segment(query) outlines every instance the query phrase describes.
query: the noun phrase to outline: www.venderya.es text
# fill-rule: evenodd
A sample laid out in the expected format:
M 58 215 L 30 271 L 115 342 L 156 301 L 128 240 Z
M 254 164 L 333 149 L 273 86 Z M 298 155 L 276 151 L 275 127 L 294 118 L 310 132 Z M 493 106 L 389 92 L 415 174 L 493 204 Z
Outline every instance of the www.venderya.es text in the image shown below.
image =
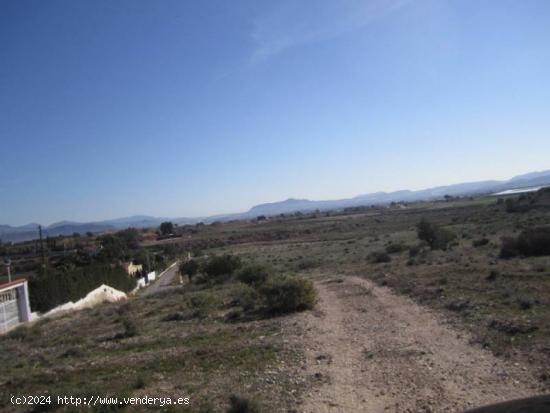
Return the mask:
M 155 406 L 186 405 L 190 405 L 190 397 L 153 397 L 149 396 L 133 397 L 92 396 L 54 396 L 48 395 L 22 396 L 12 395 L 10 399 L 12 405 L 48 405 L 71 406 L 92 406 L 111 405 L 128 406 L 144 405 Z

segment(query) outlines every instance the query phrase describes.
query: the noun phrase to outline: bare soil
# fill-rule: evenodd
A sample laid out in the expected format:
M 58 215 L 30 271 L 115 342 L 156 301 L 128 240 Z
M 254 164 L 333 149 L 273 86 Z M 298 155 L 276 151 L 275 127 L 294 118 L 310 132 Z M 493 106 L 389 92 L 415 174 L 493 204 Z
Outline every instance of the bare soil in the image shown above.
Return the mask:
M 305 334 L 300 338 L 306 352 L 305 372 L 311 384 L 300 410 L 307 413 L 338 412 L 460 412 L 469 408 L 506 400 L 540 394 L 539 382 L 524 366 L 497 358 L 492 353 L 473 344 L 468 333 L 456 330 L 439 315 L 406 297 L 394 294 L 391 290 L 356 276 L 325 279 L 316 282 L 319 298 L 317 310 L 298 315 Z

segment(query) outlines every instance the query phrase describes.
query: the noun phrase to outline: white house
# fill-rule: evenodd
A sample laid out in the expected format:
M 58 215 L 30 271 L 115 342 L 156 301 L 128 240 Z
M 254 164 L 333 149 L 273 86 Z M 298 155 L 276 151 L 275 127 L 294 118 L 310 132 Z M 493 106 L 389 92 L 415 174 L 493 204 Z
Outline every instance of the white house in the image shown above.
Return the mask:
M 132 276 L 136 274 L 138 272 L 142 271 L 142 265 L 137 265 L 132 262 L 126 262 L 122 263 L 122 265 L 123 269 L 124 268 L 128 275 Z
M 0 334 L 4 333 L 20 324 L 20 323 L 29 321 L 31 318 L 31 314 L 29 302 L 28 284 L 26 279 L 19 279 L 14 281 L 2 284 L 0 284 Z

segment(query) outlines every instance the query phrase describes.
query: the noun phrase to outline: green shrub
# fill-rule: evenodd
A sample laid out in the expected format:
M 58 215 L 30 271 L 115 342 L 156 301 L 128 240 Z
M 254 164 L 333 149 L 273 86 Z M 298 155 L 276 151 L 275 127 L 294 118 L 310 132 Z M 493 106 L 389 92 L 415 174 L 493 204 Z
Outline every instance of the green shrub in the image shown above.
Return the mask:
M 240 281 L 246 284 L 259 286 L 266 281 L 269 275 L 270 271 L 264 266 L 257 264 L 249 264 L 240 269 L 237 273 L 236 278 Z
M 409 246 L 409 257 L 416 257 L 420 252 L 422 248 L 420 245 Z
M 14 329 L 4 336 L 9 339 L 14 340 L 29 341 L 35 338 L 39 338 L 43 335 L 43 331 L 37 323 L 33 325 L 21 325 Z
M 125 292 L 128 292 L 135 288 L 136 280 L 127 275 L 123 269 L 118 267 L 113 268 L 109 265 L 100 265 L 97 264 L 84 267 L 76 268 L 69 271 L 64 271 L 51 269 L 29 280 L 29 291 L 31 307 L 34 311 L 44 312 L 69 301 L 76 301 L 84 297 L 91 291 L 103 284 Z
M 501 241 L 502 243 L 501 247 L 500 254 L 499 253 L 500 258 L 506 259 L 518 256 L 519 255 L 519 251 L 517 247 L 517 243 L 515 238 L 511 237 L 503 237 Z
M 484 238 L 477 239 L 472 241 L 472 246 L 476 248 L 479 247 L 486 245 L 489 243 L 489 239 L 484 237 Z
M 267 309 L 271 313 L 287 313 L 309 309 L 313 308 L 316 301 L 316 293 L 311 281 L 303 279 L 287 276 L 282 276 L 278 277 L 270 277 L 260 289 L 260 293 L 264 299 Z
M 123 330 L 121 333 L 117 333 L 114 338 L 116 340 L 134 337 L 134 336 L 138 335 L 138 330 L 137 326 L 134 321 L 128 318 L 124 318 L 120 321 L 122 321 Z
M 191 260 L 181 263 L 179 269 L 180 274 L 188 276 L 190 281 L 191 281 L 194 276 L 198 273 L 199 269 L 199 265 L 197 261 L 192 259 Z
M 182 312 L 175 312 L 167 315 L 162 318 L 161 321 L 169 322 L 174 321 L 182 321 L 187 319 L 186 315 Z
M 371 262 L 376 263 L 386 263 L 391 261 L 391 257 L 386 252 L 382 251 L 377 251 L 379 252 L 374 252 L 370 254 L 369 259 L 370 257 Z
M 146 387 L 146 382 L 144 377 L 140 375 L 138 375 L 133 385 L 134 389 L 142 389 Z
M 537 256 L 550 255 L 550 227 L 540 227 L 536 228 L 532 228 L 522 231 L 517 238 L 509 237 L 502 238 L 502 244 L 500 254 L 500 258 L 511 258 L 519 255 L 528 256 Z
M 499 275 L 498 271 L 494 270 L 491 270 L 489 274 L 486 278 L 487 281 L 492 281 L 496 280 L 496 279 Z
M 405 250 L 406 248 L 407 247 L 402 244 L 391 244 L 387 246 L 386 247 L 385 249 L 388 254 L 399 253 Z
M 550 255 L 550 227 L 539 227 L 537 228 L 532 228 L 522 231 L 517 238 L 517 248 L 524 256 L 537 256 Z
M 297 263 L 296 268 L 299 271 L 303 271 L 307 270 L 312 269 L 319 266 L 319 262 L 313 259 L 303 258 L 305 259 L 302 259 Z
M 241 266 L 241 262 L 240 258 L 232 255 L 226 254 L 222 256 L 215 256 L 209 259 L 205 264 L 203 270 L 208 276 L 215 278 L 223 276 L 230 276 Z
M 431 223 L 424 219 L 422 219 L 417 226 L 417 234 L 419 239 L 427 242 L 431 249 L 434 250 L 440 249 L 445 250 L 449 244 L 456 236 L 451 232 L 437 225 L 438 224 Z
M 525 203 L 522 203 L 520 199 L 509 198 L 505 200 L 505 208 L 506 212 L 511 213 L 521 213 L 528 212 L 530 209 L 530 205 Z
M 230 405 L 226 413 L 260 413 L 261 410 L 258 404 L 252 400 L 234 395 L 230 396 Z
M 206 317 L 217 307 L 217 303 L 212 293 L 204 292 L 199 292 L 190 298 L 188 305 L 190 308 L 194 310 L 193 316 L 198 317 Z
M 234 287 L 233 294 L 234 299 L 232 304 L 240 306 L 245 311 L 249 311 L 254 309 L 259 299 L 259 295 L 257 291 L 249 285 L 243 283 L 239 283 Z

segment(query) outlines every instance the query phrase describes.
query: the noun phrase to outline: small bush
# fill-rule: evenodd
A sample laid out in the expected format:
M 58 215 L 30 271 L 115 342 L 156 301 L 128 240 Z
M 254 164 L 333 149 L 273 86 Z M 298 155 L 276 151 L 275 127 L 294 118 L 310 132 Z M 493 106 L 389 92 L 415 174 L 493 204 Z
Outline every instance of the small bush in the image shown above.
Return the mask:
M 421 246 L 419 245 L 409 246 L 409 257 L 415 257 L 419 254 L 421 250 Z
M 260 289 L 260 293 L 264 299 L 268 312 L 273 313 L 288 313 L 297 311 L 301 311 L 313 308 L 316 301 L 316 293 L 311 281 L 287 276 L 271 277 Z
M 240 269 L 237 273 L 236 278 L 240 281 L 246 284 L 251 285 L 260 285 L 266 281 L 269 275 L 269 270 L 265 267 L 261 265 L 255 264 L 250 264 Z
M 526 256 L 537 256 L 550 255 L 550 227 L 540 227 L 536 228 L 532 228 L 522 231 L 517 238 L 517 246 L 519 251 Z
M 240 283 L 235 288 L 233 294 L 235 298 L 232 304 L 240 306 L 245 311 L 249 311 L 254 309 L 259 299 L 259 295 L 257 291 L 248 284 Z
M 526 324 L 505 320 L 498 320 L 494 319 L 489 322 L 488 327 L 511 336 L 515 336 L 521 334 L 529 334 L 535 332 L 540 328 L 538 326 L 530 324 Z
M 391 261 L 391 257 L 385 252 L 383 251 L 379 251 L 377 252 L 373 252 L 370 256 L 370 258 L 371 262 L 376 263 L 386 263 Z
M 446 307 L 448 309 L 455 312 L 463 312 L 469 308 L 470 304 L 469 300 L 456 300 L 447 304 Z
M 226 254 L 222 256 L 210 258 L 205 264 L 203 269 L 206 274 L 211 277 L 231 276 L 241 265 L 241 261 L 240 258 L 235 256 Z
M 176 313 L 171 313 L 162 318 L 161 320 L 166 322 L 177 321 L 182 321 L 187 319 L 187 317 L 181 312 L 174 312 Z
M 205 317 L 209 315 L 216 307 L 216 301 L 211 293 L 204 292 L 203 293 L 199 293 L 190 298 L 188 306 L 194 310 L 193 316 L 198 317 Z
M 236 309 L 228 312 L 225 316 L 225 321 L 228 322 L 233 322 L 237 321 L 241 319 L 243 315 L 243 313 L 240 309 Z
M 188 276 L 190 281 L 191 281 L 194 276 L 198 273 L 199 269 L 199 265 L 197 261 L 192 259 L 191 260 L 181 263 L 179 269 L 180 274 Z
M 137 326 L 133 320 L 129 319 L 124 319 L 123 321 L 124 331 L 125 337 L 132 337 L 137 335 L 138 331 Z
M 528 256 L 537 256 L 550 255 L 550 227 L 539 227 L 537 228 L 532 228 L 522 231 L 517 238 L 507 237 L 502 239 L 502 244 L 500 254 L 500 258 L 511 258 L 519 255 Z
M 192 281 L 194 284 L 201 285 L 207 284 L 212 280 L 205 274 L 200 274 L 200 273 L 195 276 L 194 276 Z
M 500 258 L 506 259 L 518 256 L 519 252 L 515 238 L 511 237 L 503 237 L 501 241 L 502 243 L 501 247 L 500 254 L 499 253 Z
M 445 250 L 451 241 L 455 240 L 455 234 L 437 225 L 438 224 L 431 223 L 424 219 L 423 218 L 417 226 L 417 234 L 419 239 L 427 242 L 431 249 L 434 250 L 440 249 Z
M 85 353 L 80 349 L 75 347 L 70 347 L 72 348 L 68 348 L 65 352 L 62 353 L 60 357 L 63 358 L 76 358 L 83 357 Z
M 42 331 L 36 324 L 31 326 L 27 325 L 21 325 L 11 331 L 5 336 L 9 339 L 14 340 L 28 341 L 34 338 L 38 338 L 38 337 L 42 336 Z
M 511 213 L 521 213 L 528 212 L 530 209 L 530 205 L 520 202 L 524 200 L 522 199 L 517 198 L 519 199 L 508 198 L 505 202 L 505 208 L 506 212 Z
M 407 248 L 402 244 L 389 244 L 385 249 L 388 254 L 399 253 L 405 250 Z
M 296 267 L 298 271 L 303 271 L 317 267 L 319 264 L 318 262 L 312 259 L 309 259 L 305 258 L 307 259 L 302 259 L 297 263 Z
M 260 413 L 261 410 L 258 404 L 252 400 L 234 395 L 230 396 L 230 405 L 226 413 Z
M 518 300 L 519 307 L 523 310 L 527 310 L 532 308 L 533 304 L 533 301 L 527 298 L 523 298 Z
M 487 238 L 479 238 L 481 239 L 473 240 L 472 242 L 472 246 L 476 248 L 479 247 L 487 245 L 489 243 L 489 239 Z
M 544 273 L 546 271 L 546 267 L 542 264 L 537 264 L 532 267 L 532 270 L 539 273 Z
M 495 281 L 499 274 L 498 271 L 494 270 L 491 270 L 489 274 L 486 278 L 487 281 Z
M 114 339 L 117 340 L 134 337 L 134 336 L 138 335 L 138 331 L 137 326 L 134 321 L 128 318 L 123 318 L 122 320 L 123 332 L 119 333 L 115 335 Z
M 138 376 L 135 381 L 134 384 L 134 389 L 142 389 L 146 387 L 146 382 L 143 376 Z

